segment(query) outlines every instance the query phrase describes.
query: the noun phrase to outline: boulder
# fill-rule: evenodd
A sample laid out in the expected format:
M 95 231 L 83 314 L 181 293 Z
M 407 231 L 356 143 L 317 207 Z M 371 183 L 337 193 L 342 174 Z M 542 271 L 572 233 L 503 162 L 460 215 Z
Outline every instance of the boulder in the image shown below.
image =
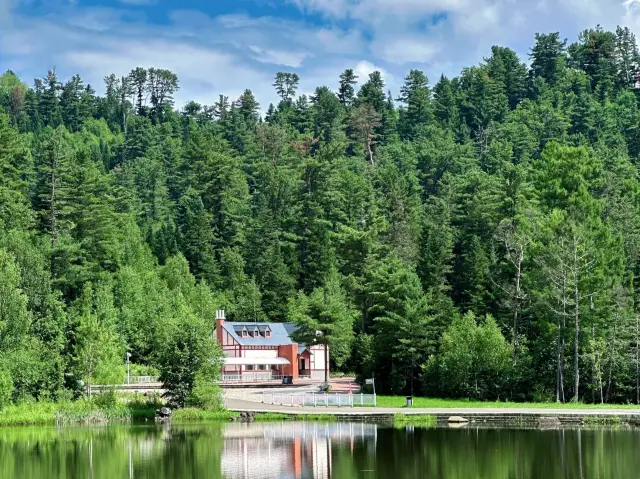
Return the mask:
M 168 421 L 170 420 L 172 415 L 172 410 L 167 407 L 163 407 L 156 410 L 156 415 L 155 417 L 156 421 Z
M 239 417 L 237 419 L 238 421 L 243 422 L 250 422 L 254 421 L 254 413 L 250 412 L 241 412 Z
M 538 420 L 538 427 L 543 428 L 556 428 L 561 426 L 561 423 L 558 417 L 539 417 Z
M 458 423 L 456 424 L 464 423 L 468 423 L 469 421 L 468 419 L 460 416 L 452 416 L 448 418 L 448 422 L 451 423 Z

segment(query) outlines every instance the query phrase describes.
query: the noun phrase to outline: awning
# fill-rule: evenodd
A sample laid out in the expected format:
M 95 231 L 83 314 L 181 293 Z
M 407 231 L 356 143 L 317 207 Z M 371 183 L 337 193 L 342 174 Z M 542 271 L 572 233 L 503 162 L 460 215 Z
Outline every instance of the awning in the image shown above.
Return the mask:
M 289 360 L 281 357 L 272 358 L 256 358 L 234 357 L 227 357 L 223 359 L 225 365 L 285 365 L 290 364 Z

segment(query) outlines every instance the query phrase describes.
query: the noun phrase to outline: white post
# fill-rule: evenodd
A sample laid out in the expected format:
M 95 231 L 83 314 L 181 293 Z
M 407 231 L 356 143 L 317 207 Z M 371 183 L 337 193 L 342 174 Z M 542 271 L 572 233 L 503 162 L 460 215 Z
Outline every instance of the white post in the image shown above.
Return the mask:
M 316 400 L 316 396 L 315 392 L 312 393 L 313 397 L 314 407 L 318 406 L 317 405 Z
M 325 391 L 325 407 L 328 407 L 328 395 Z
M 376 393 L 375 388 L 375 378 L 372 378 L 373 387 L 374 401 L 374 407 L 378 406 L 377 405 Z
M 131 384 L 130 383 L 130 361 L 131 353 L 127 352 L 126 355 L 126 359 L 127 377 L 127 385 Z
M 361 391 L 360 398 L 360 405 L 363 406 L 364 406 L 363 398 L 363 394 Z

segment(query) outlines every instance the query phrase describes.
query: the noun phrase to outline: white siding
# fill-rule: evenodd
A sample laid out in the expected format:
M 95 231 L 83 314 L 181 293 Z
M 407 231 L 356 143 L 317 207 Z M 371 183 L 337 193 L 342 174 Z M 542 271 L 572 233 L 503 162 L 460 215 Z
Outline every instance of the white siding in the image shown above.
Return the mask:
M 278 350 L 247 350 L 243 349 L 243 356 L 246 358 L 274 358 L 278 357 Z
M 325 359 L 324 350 L 322 347 L 317 348 L 313 347 L 311 353 L 312 351 L 312 369 L 320 369 L 324 370 L 325 366 L 324 357 Z

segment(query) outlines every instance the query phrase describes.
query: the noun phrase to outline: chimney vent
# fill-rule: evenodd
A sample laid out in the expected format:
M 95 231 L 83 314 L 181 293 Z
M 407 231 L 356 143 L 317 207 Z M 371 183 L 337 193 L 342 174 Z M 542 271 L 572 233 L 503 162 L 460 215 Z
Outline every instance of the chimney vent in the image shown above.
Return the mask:
M 223 310 L 216 310 L 216 320 L 224 320 L 225 318 L 225 311 Z

